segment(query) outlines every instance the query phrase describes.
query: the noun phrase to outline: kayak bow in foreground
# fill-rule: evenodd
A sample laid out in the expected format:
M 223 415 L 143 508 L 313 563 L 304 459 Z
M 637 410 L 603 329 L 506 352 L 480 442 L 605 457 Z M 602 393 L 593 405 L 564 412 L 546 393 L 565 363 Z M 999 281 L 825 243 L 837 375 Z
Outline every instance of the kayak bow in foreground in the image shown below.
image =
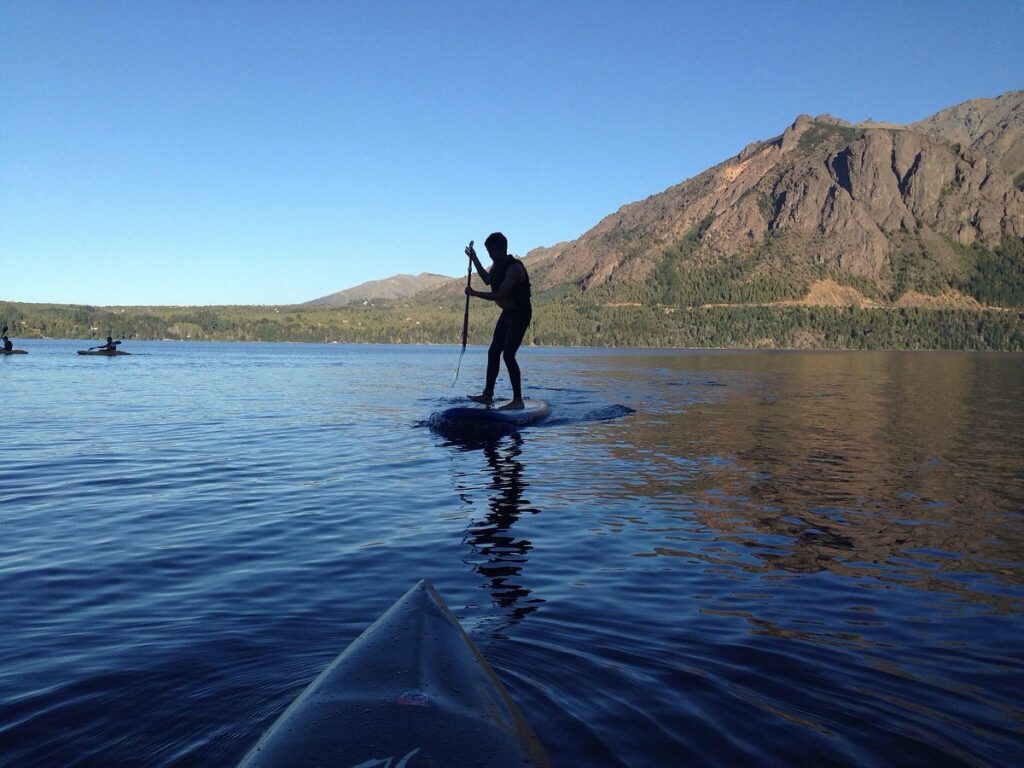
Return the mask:
M 285 768 L 303 766 L 335 766 L 339 768 L 366 768 L 381 766 L 420 768 L 471 766 L 505 767 L 550 766 L 543 749 L 488 663 L 459 625 L 434 588 L 422 580 L 367 629 L 292 703 L 240 763 L 240 768 Z

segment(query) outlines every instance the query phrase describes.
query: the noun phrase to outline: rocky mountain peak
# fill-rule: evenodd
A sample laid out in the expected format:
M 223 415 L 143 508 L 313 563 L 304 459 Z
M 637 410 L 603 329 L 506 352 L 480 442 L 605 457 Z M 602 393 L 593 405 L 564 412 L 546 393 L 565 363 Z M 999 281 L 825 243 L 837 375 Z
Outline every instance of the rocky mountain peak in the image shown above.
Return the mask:
M 1001 168 L 1013 178 L 1018 188 L 1024 188 L 1024 89 L 1006 93 L 994 98 L 974 99 L 941 111 L 930 117 L 906 127 L 910 130 L 980 151 L 996 161 Z
M 1007 238 L 1024 238 L 1024 196 L 1007 170 L 1013 170 L 1019 143 L 1018 121 L 1024 114 L 1022 91 L 995 99 L 969 102 L 910 126 L 876 123 L 853 124 L 830 115 L 801 115 L 776 138 L 749 144 L 739 154 L 693 178 L 639 202 L 623 206 L 577 240 L 549 249 L 537 282 L 548 286 L 570 281 L 584 289 L 649 280 L 670 253 L 678 254 L 692 270 L 730 261 L 751 280 L 784 273 L 858 281 L 877 295 L 892 297 L 905 284 L 908 263 L 933 274 L 952 274 L 964 260 L 957 248 L 995 249 Z

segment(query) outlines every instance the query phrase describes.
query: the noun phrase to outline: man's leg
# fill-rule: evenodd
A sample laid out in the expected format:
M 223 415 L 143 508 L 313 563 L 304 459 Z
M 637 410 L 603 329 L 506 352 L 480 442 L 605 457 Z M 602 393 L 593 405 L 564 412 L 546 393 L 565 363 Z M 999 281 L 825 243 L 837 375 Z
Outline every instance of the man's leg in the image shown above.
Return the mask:
M 522 404 L 521 372 L 517 362 L 515 356 L 523 340 L 530 321 L 532 312 L 520 312 L 516 313 L 505 338 L 502 353 L 509 376 L 513 392 L 513 404 Z
M 470 396 L 474 401 L 489 404 L 493 397 L 496 381 L 499 371 L 503 350 L 510 326 L 509 314 L 503 310 L 495 326 L 491 344 L 488 350 L 488 360 L 485 387 L 480 396 Z

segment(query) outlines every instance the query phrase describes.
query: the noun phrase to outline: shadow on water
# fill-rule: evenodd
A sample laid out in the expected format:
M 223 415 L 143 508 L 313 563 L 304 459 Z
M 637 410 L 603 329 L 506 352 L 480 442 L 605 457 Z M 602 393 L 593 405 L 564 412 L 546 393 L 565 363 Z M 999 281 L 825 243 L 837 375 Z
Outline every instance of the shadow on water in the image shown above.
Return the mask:
M 486 579 L 485 587 L 491 594 L 494 604 L 503 611 L 509 625 L 536 611 L 543 600 L 531 596 L 531 590 L 523 585 L 522 572 L 533 546 L 529 540 L 516 535 L 512 528 L 521 517 L 541 512 L 524 495 L 528 487 L 523 459 L 526 442 L 520 427 L 497 423 L 449 422 L 442 411 L 432 414 L 430 419 L 417 425 L 428 427 L 445 440 L 444 445 L 464 454 L 479 454 L 483 459 L 483 471 L 488 477 L 488 512 L 481 518 L 471 519 L 463 538 L 473 554 L 465 562 Z M 616 419 L 635 413 L 634 409 L 618 404 L 598 406 L 584 396 L 577 403 L 568 397 L 552 406 L 553 415 L 529 429 Z M 459 473 L 459 479 L 471 487 L 479 473 Z M 474 505 L 471 496 L 464 490 L 459 494 L 466 505 Z
M 522 572 L 533 546 L 529 540 L 517 536 L 511 529 L 522 516 L 538 514 L 541 510 L 531 504 L 524 494 L 528 487 L 523 460 L 525 442 L 521 428 L 498 423 L 447 422 L 442 411 L 418 426 L 426 426 L 445 439 L 444 445 L 464 454 L 480 454 L 484 461 L 484 471 L 490 478 L 488 485 L 488 511 L 483 518 L 472 519 L 463 538 L 474 556 L 465 561 L 486 580 L 485 584 L 496 606 L 502 609 L 510 624 L 518 621 L 538 609 L 543 600 L 531 596 L 531 590 L 523 585 Z M 584 401 L 580 403 L 559 403 L 551 408 L 559 413 L 530 428 L 616 419 L 635 413 L 634 409 L 618 404 L 597 407 Z M 473 505 L 473 499 L 464 491 L 459 494 L 466 504 Z M 460 478 L 471 484 L 476 473 L 465 473 Z
M 489 592 L 495 605 L 501 609 L 505 620 L 502 628 L 492 630 L 493 635 L 537 610 L 542 599 L 531 596 L 531 590 L 524 584 L 523 571 L 533 546 L 528 539 L 517 536 L 513 528 L 521 517 L 541 512 L 524 495 L 527 487 L 523 457 L 525 442 L 520 431 L 466 436 L 446 435 L 446 446 L 465 454 L 479 454 L 483 460 L 483 471 L 488 477 L 486 489 L 488 494 L 486 514 L 472 518 L 464 533 L 463 540 L 471 552 L 464 561 L 485 579 L 483 585 Z M 471 484 L 480 473 L 460 473 L 460 479 Z M 472 497 L 463 490 L 459 495 L 468 506 L 473 504 Z

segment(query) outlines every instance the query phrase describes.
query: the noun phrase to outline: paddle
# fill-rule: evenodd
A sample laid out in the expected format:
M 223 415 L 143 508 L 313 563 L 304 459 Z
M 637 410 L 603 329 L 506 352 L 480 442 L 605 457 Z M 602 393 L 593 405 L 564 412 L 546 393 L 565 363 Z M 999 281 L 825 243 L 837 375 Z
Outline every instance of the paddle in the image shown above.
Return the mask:
M 461 367 L 461 363 L 467 347 L 469 317 L 470 297 L 467 293 L 466 297 L 462 333 L 462 347 L 454 379 L 451 388 L 455 387 Z M 470 256 L 467 272 L 467 282 L 466 286 L 468 289 L 471 285 L 473 262 Z M 471 240 L 467 249 L 467 257 L 469 249 L 472 249 L 473 241 Z

